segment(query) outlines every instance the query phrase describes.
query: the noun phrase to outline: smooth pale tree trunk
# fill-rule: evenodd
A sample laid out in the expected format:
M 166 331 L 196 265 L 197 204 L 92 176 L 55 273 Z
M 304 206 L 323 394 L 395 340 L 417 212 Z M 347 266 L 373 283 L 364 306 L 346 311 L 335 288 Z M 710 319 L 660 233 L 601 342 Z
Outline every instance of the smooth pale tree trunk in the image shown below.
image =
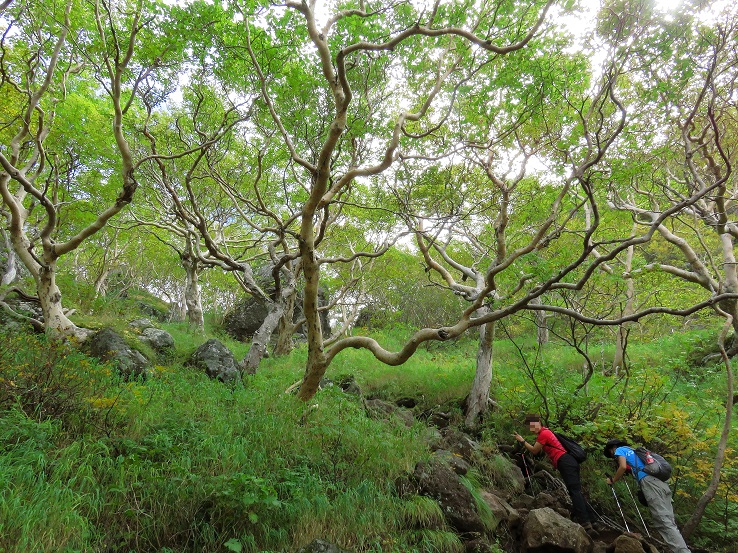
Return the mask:
M 268 313 L 261 325 L 254 335 L 248 352 L 241 364 L 242 370 L 249 374 L 255 374 L 257 369 L 267 350 L 269 340 L 277 327 L 284 312 L 284 306 L 281 302 L 276 301 L 268 303 Z
M 110 272 L 110 268 L 104 268 L 98 277 L 95 281 L 94 285 L 95 297 L 98 298 L 103 296 L 107 293 L 107 289 L 108 277 Z
M 18 219 L 10 227 L 10 237 L 15 253 L 33 276 L 44 319 L 43 324 L 45 332 L 48 336 L 54 339 L 64 339 L 72 337 L 82 342 L 93 332 L 77 327 L 66 315 L 62 306 L 62 294 L 56 283 L 56 259 L 47 253 L 42 264 L 31 254 L 31 244 Z
M 723 255 L 723 263 L 725 276 L 723 284 L 723 292 L 734 293 L 738 292 L 738 269 L 734 252 L 734 242 L 731 236 L 725 233 L 720 236 Z M 729 357 L 734 356 L 738 350 L 738 318 L 738 301 L 731 299 L 719 304 L 722 311 L 732 317 L 733 340 L 728 352 Z
M 94 282 L 95 297 L 101 297 L 106 295 L 110 274 L 112 270 L 113 260 L 115 260 L 117 256 L 117 242 L 114 240 L 109 242 L 102 259 L 100 274 Z M 77 251 L 75 251 L 75 258 L 78 256 Z M 115 234 L 117 235 L 117 230 Z
M 615 350 L 610 372 L 616 376 L 620 375 L 620 371 L 624 366 L 624 359 L 625 351 L 626 333 L 627 331 L 622 324 L 617 329 L 616 336 Z
M 728 348 L 728 353 L 729 357 L 734 357 L 738 351 L 738 303 L 734 300 L 727 300 L 720 303 L 720 309 L 725 312 L 733 315 L 732 330 L 733 328 L 733 338 Z M 724 283 L 728 285 L 724 289 L 725 292 L 736 292 L 738 288 L 731 289 L 729 283 Z
M 307 401 L 313 397 L 317 393 L 322 379 L 327 369 L 327 361 L 321 347 L 308 343 L 308 356 L 305 374 L 298 393 L 298 398 Z
M 274 351 L 275 355 L 287 355 L 293 350 L 293 340 L 294 326 L 293 322 L 295 303 L 295 293 L 293 293 L 285 300 L 284 311 L 278 322 L 277 331 L 277 338 Z
M 549 333 L 547 325 L 547 316 L 544 311 L 536 310 L 534 312 L 537 331 L 537 342 L 540 347 L 549 342 Z M 542 301 L 539 295 L 530 301 L 530 305 L 541 305 Z
M 682 533 L 686 540 L 690 537 L 699 524 L 707 506 L 715 496 L 720 482 L 721 472 L 725 459 L 731 426 L 734 388 L 734 379 L 729 355 L 725 348 L 725 339 L 731 327 L 735 333 L 737 315 L 735 302 L 729 302 L 726 306 L 733 309 L 729 311 L 725 311 L 723 304 L 718 311 L 726 317 L 726 322 L 720 335 L 719 340 L 720 353 L 726 368 L 726 408 L 724 422 L 713 466 L 713 472 L 710 484 L 698 501 L 694 512 L 683 528 Z M 738 292 L 738 272 L 734 250 L 735 243 L 729 233 L 724 233 L 720 235 L 723 256 L 723 261 L 725 276 L 723 285 L 726 292 Z
M 615 350 L 610 372 L 616 376 L 620 375 L 620 371 L 625 368 L 625 350 L 627 338 L 627 328 L 625 325 L 621 325 L 617 328 Z M 629 279 L 628 284 L 628 288 L 633 288 L 632 279 Z M 627 310 L 623 312 L 623 317 L 633 313 Z
M 547 318 L 546 314 L 540 311 L 536 311 L 537 338 L 538 345 L 542 346 L 548 343 L 549 339 L 549 332 L 547 326 Z
M 183 260 L 182 264 L 185 270 L 186 278 L 184 292 L 184 297 L 186 309 L 186 315 L 189 326 L 199 332 L 204 332 L 204 317 L 201 299 L 201 293 L 199 285 L 199 270 L 196 263 Z
M 277 328 L 286 320 L 290 322 L 290 340 L 291 338 L 291 328 L 292 314 L 294 307 L 296 288 L 294 281 L 292 281 L 287 285 L 282 287 L 275 301 L 269 302 L 267 306 L 268 310 L 267 315 L 259 328 L 253 337 L 250 349 L 241 364 L 242 369 L 249 374 L 254 374 L 266 353 L 269 341 Z
M 472 428 L 477 424 L 479 416 L 487 411 L 489 403 L 492 374 L 493 347 L 495 331 L 495 322 L 491 322 L 480 327 L 480 337 L 476 361 L 476 373 L 468 399 L 467 404 L 465 418 L 465 424 Z M 488 308 L 484 308 L 484 313 L 479 314 L 486 314 Z
M 185 321 L 187 313 L 186 301 L 185 297 L 184 286 L 180 291 L 176 302 L 172 302 L 170 306 L 169 316 L 169 320 L 173 322 L 181 322 Z
M 36 279 L 38 295 L 44 318 L 44 324 L 47 335 L 55 339 L 64 339 L 72 336 L 83 342 L 91 331 L 79 328 L 65 315 L 61 301 L 62 295 L 55 281 L 56 271 L 55 263 L 51 263 L 39 269 Z
M 633 279 L 630 275 L 632 268 L 632 264 L 634 252 L 634 247 L 630 246 L 627 250 L 626 255 L 624 273 L 626 276 L 626 301 L 622 316 L 631 316 L 634 312 L 635 284 Z M 617 330 L 615 351 L 611 371 L 617 376 L 625 366 L 625 352 L 628 322 L 619 326 Z M 637 230 L 637 223 L 633 224 L 632 234 L 635 235 Z
M 7 234 L 4 229 L 0 229 L 3 238 L 4 248 L 7 260 L 0 280 L 0 285 L 8 285 L 15 281 L 17 277 L 18 258 L 9 239 Z
M 321 323 L 318 308 L 319 277 L 320 273 L 318 264 L 315 260 L 315 254 L 312 237 L 312 222 L 306 218 L 303 222 L 303 236 L 310 237 L 301 244 L 301 257 L 303 261 L 303 274 L 305 279 L 303 308 L 303 312 L 306 320 L 305 324 L 308 341 L 308 351 L 305 374 L 298 393 L 299 398 L 306 401 L 313 397 L 317 392 L 321 381 L 326 371 L 328 364 L 324 351 Z M 311 229 L 304 229 L 309 224 Z

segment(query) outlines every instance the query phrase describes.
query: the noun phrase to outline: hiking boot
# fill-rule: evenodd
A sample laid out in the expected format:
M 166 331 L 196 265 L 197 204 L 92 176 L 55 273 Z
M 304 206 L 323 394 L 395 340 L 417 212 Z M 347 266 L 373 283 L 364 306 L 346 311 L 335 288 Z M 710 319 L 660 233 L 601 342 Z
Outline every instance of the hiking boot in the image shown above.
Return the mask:
M 582 525 L 583 528 L 588 535 L 593 539 L 599 537 L 599 533 L 594 527 L 591 523 L 588 522 Z
M 607 526 L 601 522 L 598 521 L 591 524 L 591 525 L 594 530 L 598 532 L 604 532 L 608 530 Z

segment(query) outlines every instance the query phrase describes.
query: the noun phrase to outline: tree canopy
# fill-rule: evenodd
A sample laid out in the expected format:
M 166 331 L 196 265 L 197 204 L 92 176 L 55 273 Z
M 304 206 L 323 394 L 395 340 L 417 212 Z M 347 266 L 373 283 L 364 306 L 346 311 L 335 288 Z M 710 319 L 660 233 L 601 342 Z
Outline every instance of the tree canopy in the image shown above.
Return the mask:
M 288 351 L 294 329 L 304 327 L 309 348 L 299 397 L 310 399 L 332 360 L 345 348 L 367 348 L 382 364 L 401 365 L 425 342 L 450 340 L 474 328 L 491 334 L 497 321 L 528 312 L 551 318 L 622 329 L 648 315 L 671 314 L 683 318 L 710 307 L 738 328 L 733 216 L 736 109 L 736 11 L 734 7 L 685 2 L 669 10 L 646 0 L 608 1 L 598 7 L 540 1 L 523 4 L 509 0 L 482 3 L 248 2 L 65 1 L 41 6 L 18 0 L 2 4 L 0 174 L 6 242 L 33 279 L 44 317 L 31 322 L 56 337 L 87 334 L 68 317 L 56 276 L 70 271 L 95 283 L 100 294 L 113 267 L 136 265 L 130 251 L 171 249 L 169 255 L 148 254 L 153 264 L 168 259 L 163 294 L 179 300 L 194 328 L 204 326 L 200 279 L 207 272 L 227 273 L 242 292 L 270 306 L 243 367 L 255 371 L 273 335 L 280 336 L 278 351 Z M 445 292 L 451 298 L 441 316 L 406 318 L 416 327 L 406 343 L 394 352 L 370 336 L 350 332 L 361 310 L 373 305 L 399 311 L 405 298 L 391 295 L 401 273 L 418 298 Z M 485 410 L 491 380 L 486 375 L 476 389 L 478 412 Z M 320 313 L 328 310 L 339 324 L 334 335 L 322 328 Z M 572 30 L 572 17 L 592 20 L 591 30 Z M 678 293 L 663 293 L 666 278 L 678 283 Z M 273 282 L 267 286 L 253 275 L 267 272 Z M 222 280 L 223 295 L 234 293 Z

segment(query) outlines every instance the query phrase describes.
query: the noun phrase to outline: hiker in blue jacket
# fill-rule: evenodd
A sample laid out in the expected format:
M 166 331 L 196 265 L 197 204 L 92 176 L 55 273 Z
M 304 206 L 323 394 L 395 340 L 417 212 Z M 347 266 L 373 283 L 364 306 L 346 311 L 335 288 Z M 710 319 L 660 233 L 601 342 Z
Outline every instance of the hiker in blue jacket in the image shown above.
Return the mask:
M 644 465 L 635 452 L 624 440 L 612 439 L 606 443 L 603 454 L 607 457 L 617 461 L 617 469 L 612 478 L 607 477 L 607 483 L 610 485 L 619 480 L 630 470 L 632 474 L 637 480 L 640 488 L 647 502 L 653 521 L 653 525 L 659 532 L 663 540 L 674 553 L 691 553 L 676 524 L 672 504 L 672 495 L 669 485 L 665 482 L 653 476 L 646 474 L 642 469 Z

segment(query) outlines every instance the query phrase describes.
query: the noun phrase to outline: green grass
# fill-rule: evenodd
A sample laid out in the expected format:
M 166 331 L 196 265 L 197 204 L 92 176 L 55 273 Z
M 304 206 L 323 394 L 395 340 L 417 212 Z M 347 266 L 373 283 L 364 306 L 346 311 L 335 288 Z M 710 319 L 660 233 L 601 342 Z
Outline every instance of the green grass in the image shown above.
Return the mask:
M 282 392 L 300 373 L 294 370 L 268 369 L 238 385 L 226 386 L 178 365 L 157 371 L 158 377 L 147 382 L 120 383 L 113 378 L 109 395 L 93 398 L 101 412 L 116 410 L 116 425 L 81 434 L 53 419 L 37 420 L 15 407 L 2 412 L 2 428 L 9 430 L 0 436 L 0 473 L 4 482 L 14 482 L 0 493 L 3 530 L 0 545 L 1 551 L 158 551 L 165 547 L 172 551 L 219 550 L 227 542 L 240 544 L 244 551 L 287 551 L 318 536 L 366 551 L 378 543 L 394 543 L 402 532 L 395 522 L 401 518 L 402 503 L 393 492 L 392 481 L 412 469 L 416 461 L 427 455 L 420 425 L 412 429 L 367 418 L 360 400 L 336 390 L 327 390 L 307 405 Z M 59 364 L 59 379 L 64 378 L 64 363 Z M 23 342 L 30 350 L 35 342 Z M 35 347 L 46 347 L 41 339 Z
M 338 380 L 349 375 L 353 375 L 365 395 L 393 399 L 406 396 L 415 397 L 424 408 L 462 399 L 467 394 L 475 373 L 476 343 L 469 337 L 443 344 L 435 343 L 420 349 L 404 364 L 393 368 L 380 362 L 368 351 L 362 350 L 341 353 L 329 367 L 326 377 Z M 404 333 L 400 336 L 382 333 L 377 338 L 381 346 L 389 350 L 398 351 L 404 343 L 402 339 L 408 336 Z
M 69 348 L 29 335 L 1 335 L 0 367 L 0 551 L 178 552 L 243 550 L 249 552 L 292 551 L 318 537 L 358 553 L 463 551 L 461 541 L 448 528 L 435 501 L 420 496 L 397 497 L 393 483 L 429 455 L 423 425 L 407 426 L 369 418 L 360 399 L 329 386 L 306 404 L 283 392 L 303 376 L 305 351 L 302 345 L 287 357 L 265 359 L 256 375 L 231 385 L 214 382 L 182 364 L 188 353 L 208 338 L 175 324 L 165 326 L 178 343 L 175 360 L 155 368 L 155 377 L 145 382 L 122 382 L 109 368 Z M 609 468 L 599 453 L 603 441 L 612 436 L 635 437 L 661 446 L 677 466 L 676 512 L 682 520 L 704 489 L 723 408 L 724 369 L 700 366 L 699 375 L 688 368 L 696 347 L 704 348 L 704 334 L 685 335 L 683 349 L 675 337 L 633 347 L 633 373 L 619 381 L 596 372 L 587 388 L 575 399 L 570 392 L 581 379 L 581 361 L 567 349 L 551 343 L 537 359 L 528 342 L 527 366 L 507 339 L 495 343 L 494 390 L 500 407 L 487 417 L 478 432 L 483 460 L 467 483 L 489 528 L 495 525 L 479 496 L 480 486 L 504 487 L 504 471 L 496 452 L 497 443 L 512 443 L 511 431 L 525 431 L 518 415 L 548 406 L 554 418 L 566 407 L 568 429 L 592 450 L 583 472 L 587 491 L 605 508 L 612 502 L 602 478 Z M 343 351 L 326 374 L 335 381 L 351 373 L 365 393 L 391 399 L 409 395 L 421 401 L 417 411 L 462 399 L 473 379 L 476 345 L 472 338 L 422 349 L 403 367 L 385 367 L 364 351 Z M 722 487 L 696 539 L 715 550 L 732 545 L 735 523 L 724 515 L 735 502 L 734 492 Z M 730 450 L 725 481 L 736 489 L 736 461 Z M 383 345 L 397 347 L 406 336 L 388 334 Z M 241 358 L 248 345 L 228 342 Z

